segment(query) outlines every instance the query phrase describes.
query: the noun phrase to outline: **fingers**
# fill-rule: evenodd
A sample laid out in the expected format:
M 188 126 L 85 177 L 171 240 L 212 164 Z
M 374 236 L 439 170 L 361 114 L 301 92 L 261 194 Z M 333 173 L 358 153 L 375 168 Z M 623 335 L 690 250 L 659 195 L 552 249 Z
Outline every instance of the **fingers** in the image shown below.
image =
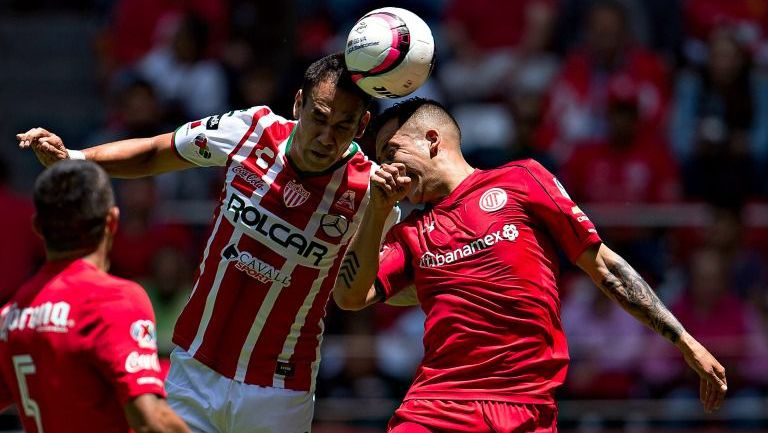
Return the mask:
M 700 398 L 706 412 L 712 412 L 718 410 L 721 406 L 727 391 L 727 386 L 725 378 L 725 373 L 723 367 L 718 364 L 712 367 L 712 371 L 705 376 L 702 375 L 700 387 L 701 391 Z
M 33 128 L 24 133 L 16 134 L 16 137 L 19 142 L 19 147 L 23 149 L 29 148 L 35 141 L 41 138 L 46 137 L 55 136 L 48 131 L 43 128 Z
M 405 168 L 402 164 L 392 165 L 385 164 L 380 167 L 373 174 L 371 178 L 376 185 L 388 193 L 397 193 L 405 191 L 410 183 L 411 179 L 405 173 Z

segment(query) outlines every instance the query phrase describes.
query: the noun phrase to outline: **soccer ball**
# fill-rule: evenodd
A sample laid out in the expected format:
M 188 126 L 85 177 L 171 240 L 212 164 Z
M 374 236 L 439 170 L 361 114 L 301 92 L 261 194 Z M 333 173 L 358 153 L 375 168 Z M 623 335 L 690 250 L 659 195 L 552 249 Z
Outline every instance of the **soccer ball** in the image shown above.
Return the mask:
M 388 7 L 374 10 L 365 15 L 354 25 L 347 38 L 345 53 L 346 65 L 352 74 L 352 78 L 363 91 L 377 98 L 398 98 L 412 93 L 427 80 L 433 68 L 435 53 L 434 40 L 430 29 L 426 23 L 415 14 L 402 8 Z

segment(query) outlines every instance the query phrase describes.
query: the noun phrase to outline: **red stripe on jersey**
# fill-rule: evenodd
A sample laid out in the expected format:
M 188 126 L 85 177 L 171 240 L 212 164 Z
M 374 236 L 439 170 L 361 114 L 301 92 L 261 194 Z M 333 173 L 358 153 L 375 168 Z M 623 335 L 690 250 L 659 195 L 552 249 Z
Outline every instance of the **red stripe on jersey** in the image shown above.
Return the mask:
M 231 238 L 234 228 L 226 219 L 222 218 L 217 231 L 211 234 L 212 239 L 207 250 L 207 257 L 204 262 L 204 269 L 202 273 L 198 267 L 198 275 L 194 291 L 179 317 L 174 330 L 173 342 L 187 350 L 194 339 L 201 321 L 207 297 L 212 287 L 221 256 L 220 254 Z M 220 213 L 221 206 L 215 212 L 217 219 Z
M 317 347 L 320 343 L 318 337 L 322 331 L 320 324 L 326 313 L 326 306 L 344 255 L 347 248 L 343 248 L 340 252 L 330 271 L 309 311 L 292 356 L 289 362 L 303 367 L 294 376 L 285 378 L 285 387 L 289 389 L 311 389 L 312 379 L 311 362 L 317 361 Z
M 245 382 L 268 386 L 272 386 L 276 367 L 277 356 L 282 352 L 283 346 L 297 317 L 300 308 L 304 303 L 312 285 L 318 277 L 319 270 L 298 265 L 292 274 L 291 285 L 284 288 L 278 297 L 264 324 L 264 327 L 254 347 L 247 371 Z M 294 367 L 293 376 L 306 374 L 308 364 L 315 360 L 314 352 L 309 359 L 302 359 Z M 264 365 L 265 359 L 269 359 L 269 365 Z M 323 303 L 328 302 L 326 297 Z M 316 334 L 311 337 L 316 338 Z
M 246 267 L 237 269 L 236 260 L 232 260 L 225 276 L 221 282 L 213 314 L 206 330 L 203 343 L 197 353 L 215 362 L 211 367 L 227 377 L 234 377 L 240 353 L 247 336 L 260 308 L 264 301 L 272 282 L 258 277 L 258 268 L 250 270 Z M 237 250 L 279 270 L 283 267 L 286 259 L 248 236 L 243 236 L 237 246 Z
M 237 154 L 240 149 L 254 131 L 258 124 L 258 119 L 270 113 L 270 110 L 265 107 L 254 112 L 252 119 L 252 123 L 237 145 L 228 156 L 228 167 L 231 162 L 233 157 Z
M 345 217 L 348 223 L 351 223 L 355 215 L 359 209 L 368 187 L 370 176 L 370 172 L 361 170 L 354 165 L 356 158 L 365 159 L 360 152 L 346 165 L 346 173 L 337 189 L 328 213 L 334 215 L 341 215 Z M 327 242 L 334 243 L 338 242 L 337 236 L 331 236 L 323 230 L 318 230 L 317 234 L 317 238 Z M 370 168 L 370 162 L 365 166 Z

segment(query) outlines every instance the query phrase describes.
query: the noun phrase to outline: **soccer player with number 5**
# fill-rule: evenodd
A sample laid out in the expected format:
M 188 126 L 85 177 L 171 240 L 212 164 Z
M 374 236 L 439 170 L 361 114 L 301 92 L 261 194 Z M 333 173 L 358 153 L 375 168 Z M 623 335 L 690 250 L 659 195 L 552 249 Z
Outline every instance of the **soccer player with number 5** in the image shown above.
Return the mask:
M 25 431 L 29 433 L 68 433 L 189 432 L 183 421 L 171 410 L 166 402 L 155 339 L 154 313 L 146 293 L 138 284 L 106 274 L 109 250 L 119 222 L 108 175 L 94 163 L 83 161 L 63 161 L 53 165 L 42 173 L 35 184 L 34 197 L 36 212 L 33 225 L 45 242 L 47 261 L 40 271 L 14 293 L 9 302 L 0 309 L 0 409 L 15 401 Z

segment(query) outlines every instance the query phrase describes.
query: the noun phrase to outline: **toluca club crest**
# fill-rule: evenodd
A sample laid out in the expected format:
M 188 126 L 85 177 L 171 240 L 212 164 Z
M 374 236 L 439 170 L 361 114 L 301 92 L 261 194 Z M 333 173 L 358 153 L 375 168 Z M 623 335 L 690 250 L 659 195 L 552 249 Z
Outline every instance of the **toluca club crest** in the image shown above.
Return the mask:
M 290 208 L 299 206 L 303 204 L 308 198 L 311 193 L 301 185 L 293 180 L 291 180 L 285 187 L 283 190 L 283 199 L 286 206 Z

